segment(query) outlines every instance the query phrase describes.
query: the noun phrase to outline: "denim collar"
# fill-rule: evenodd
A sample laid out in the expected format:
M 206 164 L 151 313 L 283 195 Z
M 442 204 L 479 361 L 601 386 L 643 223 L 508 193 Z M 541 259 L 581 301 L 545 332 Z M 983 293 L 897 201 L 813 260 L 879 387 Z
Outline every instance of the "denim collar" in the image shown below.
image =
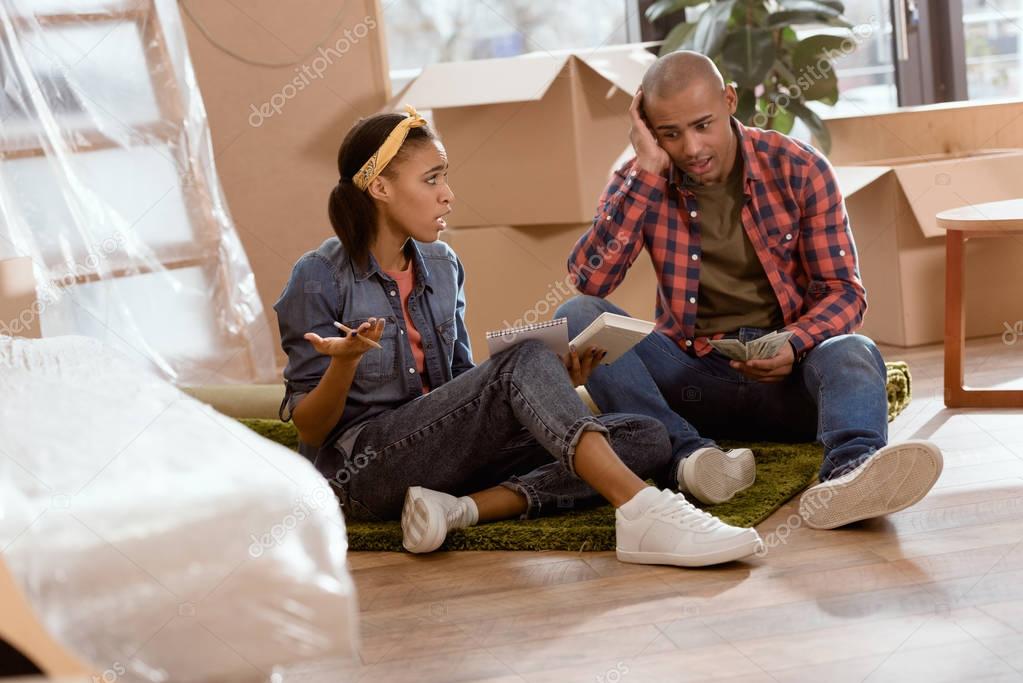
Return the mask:
M 424 288 L 433 291 L 428 268 L 416 241 L 409 238 L 404 248 L 406 254 L 413 263 L 416 281 L 415 286 L 417 293 L 422 292 Z M 354 260 L 350 258 L 352 270 L 357 281 L 364 281 L 374 274 L 389 281 L 392 279 L 380 266 L 371 251 L 368 255 L 367 269 L 362 269 Z
M 751 196 L 750 184 L 762 181 L 762 173 L 755 153 L 753 139 L 746 133 L 746 127 L 737 119 L 733 115 L 730 119 L 733 130 L 737 138 L 737 145 L 744 171 L 743 188 L 745 196 Z M 669 168 L 668 182 L 670 187 L 675 186 L 683 190 L 694 182 L 686 174 L 678 170 L 672 163 Z M 676 174 L 681 177 L 681 184 L 676 186 Z

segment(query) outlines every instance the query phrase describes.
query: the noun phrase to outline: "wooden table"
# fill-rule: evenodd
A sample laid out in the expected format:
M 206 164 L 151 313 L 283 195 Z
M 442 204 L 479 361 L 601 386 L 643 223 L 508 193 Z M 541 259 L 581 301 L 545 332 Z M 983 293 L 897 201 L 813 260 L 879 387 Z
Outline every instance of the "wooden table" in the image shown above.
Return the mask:
M 939 213 L 936 218 L 938 225 L 947 230 L 946 243 L 945 328 L 944 341 L 944 383 L 945 405 L 951 407 L 1023 407 L 1023 390 L 968 389 L 964 384 L 965 311 L 964 281 L 966 240 L 983 237 L 1005 237 L 1013 235 L 1023 236 L 1023 198 L 1003 201 L 978 204 Z M 1023 300 L 1022 292 L 1007 293 L 1006 302 Z M 1005 321 L 1010 333 L 1014 333 L 1015 319 Z M 1018 313 L 1019 308 L 1007 309 L 1007 315 Z M 1023 337 L 1019 341 L 1023 346 Z

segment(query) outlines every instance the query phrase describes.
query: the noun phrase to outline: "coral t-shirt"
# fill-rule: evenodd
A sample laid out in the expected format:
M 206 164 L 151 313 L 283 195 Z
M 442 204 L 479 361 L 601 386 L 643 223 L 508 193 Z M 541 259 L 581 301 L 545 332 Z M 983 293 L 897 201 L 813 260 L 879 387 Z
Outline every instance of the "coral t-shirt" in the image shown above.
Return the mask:
M 408 304 L 409 297 L 414 287 L 414 270 L 411 265 L 406 270 L 397 272 L 385 271 L 397 283 L 409 341 L 417 371 L 423 384 L 424 394 L 429 391 L 425 374 L 425 355 L 423 350 L 421 334 L 415 326 L 409 313 Z

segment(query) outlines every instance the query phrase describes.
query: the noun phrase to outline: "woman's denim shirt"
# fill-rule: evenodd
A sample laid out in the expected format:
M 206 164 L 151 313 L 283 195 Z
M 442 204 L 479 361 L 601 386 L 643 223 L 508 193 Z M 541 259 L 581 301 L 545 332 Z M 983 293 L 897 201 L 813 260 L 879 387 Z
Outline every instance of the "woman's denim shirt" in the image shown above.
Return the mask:
M 327 338 L 341 334 L 333 324 L 337 320 L 354 329 L 371 317 L 386 319 L 380 349 L 371 349 L 363 355 L 357 367 L 342 416 L 321 447 L 334 448 L 336 443 L 349 453 L 362 424 L 380 414 L 423 395 L 423 383 L 411 351 L 397 283 L 382 270 L 371 253 L 367 269 L 361 269 L 346 252 L 336 236 L 299 259 L 282 294 L 274 306 L 278 318 L 282 345 L 289 358 L 284 373 L 286 393 L 279 416 L 287 422 L 299 400 L 317 386 L 329 366 L 330 358 L 317 352 L 304 335 L 310 331 Z M 409 315 L 422 338 L 427 384 L 432 390 L 474 366 L 465 322 L 464 269 L 452 249 L 444 242 L 422 243 L 409 240 L 405 249 L 414 264 L 415 280 L 408 302 Z M 300 452 L 314 462 L 319 449 L 301 443 Z

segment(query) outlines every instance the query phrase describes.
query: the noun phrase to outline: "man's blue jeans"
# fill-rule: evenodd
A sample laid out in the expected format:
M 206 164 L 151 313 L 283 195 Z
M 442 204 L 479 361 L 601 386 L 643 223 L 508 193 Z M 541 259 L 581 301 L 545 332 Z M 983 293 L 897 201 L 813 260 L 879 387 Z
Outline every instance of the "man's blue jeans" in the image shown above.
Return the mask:
M 643 414 L 658 419 L 667 427 L 674 456 L 686 457 L 696 449 L 714 444 L 713 439 L 727 439 L 796 442 L 816 440 L 824 445 L 825 455 L 820 474 L 820 481 L 846 474 L 887 443 L 887 370 L 878 349 L 868 337 L 852 334 L 833 337 L 812 348 L 786 379 L 776 384 L 751 380 L 729 366 L 729 359 L 715 351 L 701 358 L 687 353 L 663 334 L 654 332 L 613 364 L 595 369 L 585 387 L 601 411 Z M 564 303 L 554 317 L 567 317 L 570 338 L 576 335 L 603 312 L 627 314 L 603 298 L 579 296 Z M 770 330 L 743 328 L 735 335 L 744 342 L 758 337 Z

